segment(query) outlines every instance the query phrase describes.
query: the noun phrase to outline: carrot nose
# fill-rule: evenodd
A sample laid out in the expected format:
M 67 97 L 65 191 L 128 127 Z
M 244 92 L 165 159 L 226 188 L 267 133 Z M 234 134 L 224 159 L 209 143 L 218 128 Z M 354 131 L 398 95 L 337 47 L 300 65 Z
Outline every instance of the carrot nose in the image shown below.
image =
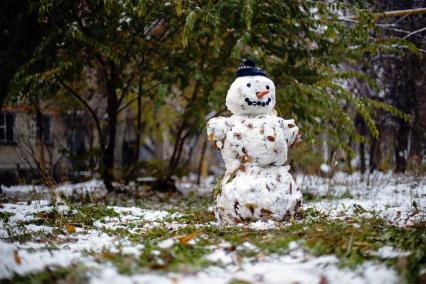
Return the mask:
M 260 91 L 262 92 L 257 92 L 256 95 L 258 99 L 260 99 L 264 96 L 270 92 L 268 91 Z

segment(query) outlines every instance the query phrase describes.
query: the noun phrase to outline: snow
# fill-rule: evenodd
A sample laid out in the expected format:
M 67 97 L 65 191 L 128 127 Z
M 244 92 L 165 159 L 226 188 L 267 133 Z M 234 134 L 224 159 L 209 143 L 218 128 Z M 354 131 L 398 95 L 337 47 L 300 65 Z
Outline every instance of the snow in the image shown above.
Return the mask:
M 112 238 L 103 233 L 96 232 L 92 232 L 84 235 L 78 235 L 74 241 L 57 246 L 55 249 L 47 249 L 42 247 L 38 247 L 29 243 L 31 250 L 21 249 L 21 245 L 15 243 L 11 244 L 0 241 L 0 252 L 2 256 L 0 259 L 0 279 L 10 277 L 15 273 L 20 275 L 24 275 L 28 273 L 42 270 L 50 266 L 61 266 L 65 267 L 71 265 L 73 262 L 80 261 L 85 257 L 85 251 L 101 251 L 101 250 L 112 246 Z M 21 261 L 17 262 L 14 254 L 15 250 Z
M 187 176 L 185 176 L 180 179 L 176 179 L 176 188 L 183 196 L 187 197 L 191 195 L 200 196 L 206 196 L 210 194 L 215 182 L 215 176 L 209 176 L 205 178 L 201 178 L 199 185 L 197 182 L 198 176 L 192 173 L 191 173 Z
M 248 224 L 248 227 L 252 230 L 257 230 L 261 231 L 262 230 L 266 230 L 273 229 L 277 227 L 277 222 L 272 220 L 262 221 L 263 220 L 259 220 L 255 222 L 253 222 Z
M 104 233 L 103 229 L 113 229 L 120 228 L 131 232 L 142 232 L 154 228 L 165 228 L 175 230 L 189 225 L 175 220 L 182 214 L 131 206 L 108 206 L 120 215 L 94 221 L 94 228 L 86 229 L 77 227 L 75 233 L 57 235 L 53 242 L 41 242 L 36 239 L 24 242 L 11 242 L 5 227 L 9 226 L 16 234 L 24 232 L 36 232 L 52 233 L 54 227 L 26 223 L 36 220 L 38 213 L 47 213 L 55 210 L 66 213 L 70 210 L 69 205 L 58 203 L 54 207 L 50 200 L 32 200 L 28 202 L 7 202 L 0 205 L 0 212 L 11 214 L 6 224 L 3 218 L 0 224 L 0 248 L 0 279 L 9 278 L 15 274 L 24 275 L 54 268 L 60 266 L 67 267 L 73 264 L 82 263 L 90 270 L 87 276 L 90 283 L 202 283 L 228 283 L 235 279 L 259 283 L 400 283 L 401 279 L 393 268 L 386 266 L 383 261 L 366 261 L 352 269 L 341 267 L 339 259 L 333 255 L 314 256 L 303 249 L 298 241 L 292 241 L 284 255 L 266 253 L 250 242 L 243 240 L 236 248 L 230 242 L 222 242 L 206 247 L 211 251 L 203 257 L 212 263 L 208 267 L 192 272 L 160 272 L 148 269 L 142 273 L 122 276 L 110 262 L 97 262 L 95 256 L 105 251 L 138 257 L 146 250 L 144 244 L 132 242 L 125 237 L 121 238 Z M 296 175 L 296 180 L 304 193 L 312 194 L 316 199 L 305 203 L 304 208 L 314 208 L 326 214 L 331 218 L 345 219 L 357 216 L 368 218 L 382 218 L 397 226 L 407 226 L 426 220 L 426 178 L 397 175 L 390 173 L 374 173 L 366 176 L 359 173 L 347 174 L 337 172 L 331 179 L 322 177 Z M 400 250 L 386 244 L 376 251 L 368 251 L 365 253 L 383 260 L 407 256 L 412 252 Z M 254 230 L 261 234 L 263 230 L 278 230 L 287 224 L 270 220 L 259 220 L 248 224 L 238 224 L 243 229 Z M 154 257 L 161 261 L 162 250 L 168 250 L 179 242 L 182 236 L 155 240 L 158 250 L 151 251 Z M 96 181 L 71 186 L 75 188 L 93 188 L 97 186 Z M 204 236 L 196 236 L 187 243 L 188 247 L 196 245 Z M 196 226 L 215 226 L 211 222 Z M 250 252 L 248 257 L 240 257 L 241 253 Z M 213 178 L 209 178 L 207 183 L 211 186 Z M 187 183 L 194 179 L 188 178 Z M 15 193 L 5 192 L 10 195 Z
M 48 194 L 52 192 L 58 196 L 60 200 L 60 196 L 67 197 L 71 197 L 75 196 L 79 197 L 87 195 L 91 197 L 102 197 L 106 195 L 107 191 L 102 181 L 97 179 L 92 179 L 92 180 L 85 182 L 75 184 L 67 183 L 62 184 L 56 187 L 51 191 L 46 186 L 38 185 L 20 185 L 7 187 L 3 186 L 1 187 L 4 194 L 20 194 L 39 193 Z
M 326 164 L 321 164 L 320 166 L 320 170 L 324 173 L 328 173 L 330 171 L 330 167 Z
M 56 193 L 63 196 L 68 197 L 83 195 L 95 195 L 98 197 L 104 196 L 108 193 L 102 181 L 95 179 L 89 180 L 91 181 L 75 184 L 64 184 L 60 186 L 56 187 Z
M 339 260 L 333 256 L 314 257 L 306 253 L 294 242 L 292 246 L 294 250 L 291 254 L 284 256 L 279 256 L 273 255 L 269 257 L 247 260 L 239 262 L 233 252 L 229 252 L 221 246 L 213 253 L 207 256 L 206 258 L 218 264 L 194 273 L 178 273 L 172 272 L 164 274 L 146 273 L 148 274 L 137 274 L 126 277 L 117 273 L 115 269 L 105 269 L 91 279 L 91 283 L 103 283 L 107 281 L 121 283 L 183 283 L 187 284 L 198 283 L 211 283 L 224 284 L 236 279 L 256 283 L 334 283 L 338 284 L 343 283 L 399 283 L 399 279 L 395 271 L 388 268 L 384 265 L 371 262 L 366 262 L 353 270 L 346 268 L 342 269 L 338 267 Z
M 8 186 L 10 187 L 5 186 L 1 186 L 2 191 L 7 194 L 14 193 L 23 193 L 38 192 L 43 191 L 48 189 L 44 186 L 30 185 L 16 185 L 14 186 Z
M 153 271 L 142 274 L 122 275 L 108 263 L 97 263 L 89 253 L 100 253 L 107 251 L 139 256 L 145 247 L 141 244 L 135 244 L 127 240 L 119 240 L 114 237 L 96 230 L 77 230 L 76 234 L 58 235 L 58 240 L 54 246 L 31 241 L 24 243 L 7 243 L 0 240 L 0 279 L 11 277 L 14 273 L 22 275 L 60 266 L 66 267 L 72 264 L 83 262 L 90 271 L 89 278 L 89 283 L 103 283 L 107 281 L 113 283 L 228 283 L 234 279 L 249 281 L 255 283 L 318 283 L 324 278 L 330 283 L 369 283 L 375 280 L 385 283 L 397 283 L 399 279 L 395 271 L 380 264 L 367 262 L 353 270 L 339 268 L 339 260 L 333 256 L 314 257 L 306 252 L 295 242 L 289 243 L 289 253 L 283 256 L 264 254 L 254 245 L 247 241 L 242 243 L 234 251 L 230 243 L 225 242 L 209 247 L 213 251 L 204 257 L 213 264 L 205 269 L 191 273 L 179 272 L 158 273 Z M 159 222 L 172 215 L 162 210 L 151 210 L 134 207 L 125 207 L 111 206 L 115 211 L 120 214 L 120 218 L 129 218 L 126 220 L 141 220 L 165 226 Z M 54 210 L 47 200 L 34 201 L 27 205 L 26 213 L 33 213 Z M 262 230 L 276 227 L 276 222 L 270 221 L 265 222 L 259 221 L 250 224 L 252 229 Z M 15 215 L 26 207 L 22 203 L 16 204 L 6 203 L 2 209 Z M 156 244 L 159 248 L 167 250 L 179 240 L 178 236 L 160 241 Z M 235 252 L 242 250 L 253 251 L 257 255 L 253 258 L 240 259 Z M 113 227 L 116 219 L 106 217 L 103 221 L 106 226 Z M 19 220 L 27 220 L 27 215 L 23 214 Z M 197 240 L 191 240 L 187 245 L 194 245 Z M 61 210 L 68 210 L 64 205 Z
M 410 255 L 410 252 L 402 251 L 398 250 L 391 246 L 384 246 L 375 252 L 371 252 L 370 254 L 376 256 L 377 256 L 383 259 L 395 258 L 403 256 L 407 256 Z
M 157 246 L 163 249 L 167 249 L 173 246 L 176 242 L 176 240 L 171 238 L 169 239 L 167 239 L 162 241 L 157 244 Z
M 206 256 L 205 258 L 210 261 L 216 263 L 223 265 L 227 265 L 232 263 L 235 262 L 235 254 L 230 253 L 226 250 L 223 248 L 219 248 L 212 253 Z
M 272 80 L 263 76 L 246 76 L 242 77 L 238 77 L 231 85 L 226 96 L 226 106 L 234 115 L 256 115 L 272 113 L 275 105 L 275 86 Z M 266 90 L 270 91 L 267 95 L 260 99 L 256 96 L 256 92 Z M 265 102 L 265 106 L 254 106 L 254 104 L 250 104 L 246 101 L 246 97 L 251 102 Z M 268 104 L 266 104 L 269 98 L 271 99 Z
M 305 208 L 314 208 L 326 214 L 332 218 L 344 218 L 358 216 L 369 218 L 377 217 L 385 219 L 394 224 L 400 226 L 408 226 L 418 222 L 426 220 L 426 177 L 419 178 L 393 174 L 376 172 L 370 175 L 363 175 L 359 173 L 355 173 L 351 175 L 339 172 L 334 176 L 332 180 L 314 176 L 311 177 L 298 175 L 296 178 L 297 183 L 301 186 L 303 193 L 310 193 L 317 197 L 331 195 L 333 198 L 307 203 Z
M 9 225 L 15 225 L 19 222 L 27 222 L 32 220 L 35 218 L 35 214 L 46 211 L 52 210 L 51 202 L 47 200 L 35 200 L 37 201 L 32 201 L 28 204 L 27 202 L 9 203 L 4 203 L 0 209 L 0 212 L 5 212 L 13 214 L 8 220 Z M 64 212 L 68 210 L 68 206 L 61 204 L 55 207 L 58 212 Z M 3 221 L 0 222 L 3 228 Z

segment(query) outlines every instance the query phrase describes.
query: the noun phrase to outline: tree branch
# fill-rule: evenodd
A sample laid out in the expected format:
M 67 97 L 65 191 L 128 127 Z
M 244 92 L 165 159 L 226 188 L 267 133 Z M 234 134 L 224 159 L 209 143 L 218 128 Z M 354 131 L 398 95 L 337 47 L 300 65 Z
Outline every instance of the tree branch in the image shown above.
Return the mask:
M 420 29 L 412 32 L 403 37 L 403 39 L 406 39 L 416 34 L 421 32 L 426 31 L 426 27 L 424 27 Z
M 69 86 L 63 82 L 64 81 L 58 80 L 59 84 L 61 85 L 75 97 L 78 101 L 82 103 L 84 107 L 88 110 L 92 117 L 95 122 L 97 130 L 99 135 L 102 148 L 104 148 L 104 138 L 100 121 L 96 113 L 93 108 L 89 105 L 87 101 L 86 101 L 74 90 Z
M 373 13 L 373 16 L 376 21 L 382 18 L 389 17 L 397 17 L 409 15 L 420 14 L 426 14 L 426 8 L 416 8 L 414 9 L 398 10 Z M 358 19 L 359 15 L 347 15 L 349 16 L 339 17 L 339 20 L 349 19 L 350 20 L 354 20 Z

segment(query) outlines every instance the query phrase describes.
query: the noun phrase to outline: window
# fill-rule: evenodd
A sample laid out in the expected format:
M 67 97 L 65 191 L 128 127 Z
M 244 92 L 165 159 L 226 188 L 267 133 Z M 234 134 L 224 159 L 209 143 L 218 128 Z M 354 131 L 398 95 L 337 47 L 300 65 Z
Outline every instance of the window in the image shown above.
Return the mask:
M 52 118 L 49 116 L 42 114 L 38 116 L 37 123 L 37 134 L 40 140 L 45 144 L 52 144 L 53 142 L 52 129 Z
M 0 112 L 0 143 L 15 143 L 15 113 L 7 112 Z

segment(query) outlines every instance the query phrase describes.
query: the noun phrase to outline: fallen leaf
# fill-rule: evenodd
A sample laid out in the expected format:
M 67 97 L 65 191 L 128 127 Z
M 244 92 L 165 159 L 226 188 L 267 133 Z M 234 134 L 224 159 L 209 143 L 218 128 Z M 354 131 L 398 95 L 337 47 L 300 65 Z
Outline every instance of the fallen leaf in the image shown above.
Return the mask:
M 18 253 L 19 252 L 15 250 L 14 253 L 14 259 L 16 263 L 16 264 L 20 265 L 21 263 L 21 258 Z
M 241 157 L 241 161 L 242 163 L 251 162 L 252 160 L 253 159 L 249 156 L 247 155 L 245 155 Z
M 234 218 L 234 222 L 237 224 L 242 223 L 242 222 L 243 221 L 238 218 Z
M 261 208 L 260 212 L 262 217 L 270 217 L 273 213 L 273 212 L 267 209 L 263 208 Z
M 192 234 L 190 235 L 184 236 L 179 239 L 179 242 L 184 245 L 187 245 L 189 242 L 190 241 L 194 238 L 194 235 Z
M 71 234 L 71 233 L 75 233 L 76 232 L 76 228 L 71 224 L 66 224 L 66 228 L 67 232 Z
M 101 252 L 95 255 L 95 258 L 100 261 L 103 260 L 110 260 L 115 258 L 113 257 L 117 256 L 113 253 L 109 251 L 105 251 Z
M 245 207 L 249 209 L 252 215 L 253 215 L 255 210 L 258 206 L 256 204 L 252 203 L 247 203 L 246 202 Z
M 329 283 L 327 279 L 324 275 L 321 275 L 320 281 L 319 284 L 328 284 Z

